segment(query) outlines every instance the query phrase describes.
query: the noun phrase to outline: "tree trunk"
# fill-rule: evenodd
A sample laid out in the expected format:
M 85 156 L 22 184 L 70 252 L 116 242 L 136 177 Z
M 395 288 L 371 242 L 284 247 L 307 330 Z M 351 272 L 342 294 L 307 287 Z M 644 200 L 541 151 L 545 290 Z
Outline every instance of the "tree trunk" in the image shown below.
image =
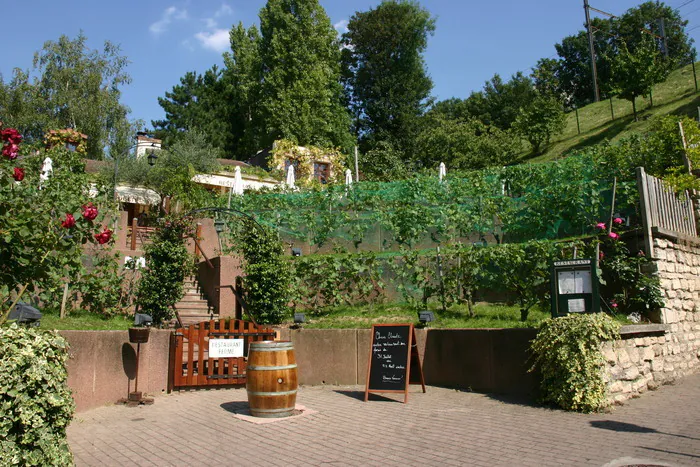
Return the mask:
M 529 309 L 525 308 L 521 308 L 520 310 L 521 318 L 521 322 L 526 322 L 529 314 Z
M 636 100 L 634 97 L 632 100 L 633 112 L 635 122 L 636 121 L 638 121 L 637 113 L 636 108 Z

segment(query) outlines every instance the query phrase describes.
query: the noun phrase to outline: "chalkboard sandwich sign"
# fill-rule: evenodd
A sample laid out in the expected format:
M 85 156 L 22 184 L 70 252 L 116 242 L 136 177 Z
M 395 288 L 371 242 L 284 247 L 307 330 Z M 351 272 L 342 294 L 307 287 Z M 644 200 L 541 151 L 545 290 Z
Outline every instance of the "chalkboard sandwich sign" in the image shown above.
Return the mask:
M 368 401 L 369 393 L 404 393 L 404 404 L 408 399 L 408 392 L 409 384 L 421 384 L 424 393 L 426 392 L 424 378 L 417 348 L 414 328 L 412 324 L 378 324 L 372 326 L 372 333 L 367 377 L 364 401 Z

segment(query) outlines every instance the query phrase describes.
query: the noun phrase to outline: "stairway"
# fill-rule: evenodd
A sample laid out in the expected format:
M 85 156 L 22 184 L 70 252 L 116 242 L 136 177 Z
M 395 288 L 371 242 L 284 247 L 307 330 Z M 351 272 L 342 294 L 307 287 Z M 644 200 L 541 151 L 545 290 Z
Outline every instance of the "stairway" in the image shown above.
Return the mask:
M 183 326 L 187 326 L 212 319 L 218 319 L 218 314 L 215 314 L 213 307 L 210 307 L 206 298 L 202 292 L 197 278 L 193 276 L 185 277 L 184 284 L 184 288 L 185 294 L 181 300 L 174 305 L 180 317 Z

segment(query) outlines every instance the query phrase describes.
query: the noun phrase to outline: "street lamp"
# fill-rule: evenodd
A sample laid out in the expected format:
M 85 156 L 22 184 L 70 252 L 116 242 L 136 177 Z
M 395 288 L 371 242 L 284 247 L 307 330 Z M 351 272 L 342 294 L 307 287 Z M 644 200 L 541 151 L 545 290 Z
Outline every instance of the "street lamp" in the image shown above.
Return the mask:
M 159 157 L 155 155 L 155 151 L 153 150 L 152 149 L 149 153 L 149 156 L 148 154 L 147 159 L 149 166 L 153 167 L 155 164 L 158 158 Z M 156 144 L 152 143 L 153 146 L 156 146 L 154 145 Z

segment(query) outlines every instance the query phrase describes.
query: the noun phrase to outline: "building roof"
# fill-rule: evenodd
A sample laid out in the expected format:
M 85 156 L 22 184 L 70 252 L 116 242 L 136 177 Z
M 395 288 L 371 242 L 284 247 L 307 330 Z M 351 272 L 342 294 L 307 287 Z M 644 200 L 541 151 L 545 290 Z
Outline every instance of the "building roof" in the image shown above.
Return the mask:
M 241 161 L 228 159 L 222 159 L 220 158 L 216 160 L 223 166 L 232 166 L 247 167 L 251 165 Z
M 162 143 L 162 139 L 152 138 L 145 135 L 137 135 L 136 139 L 137 139 L 138 142 L 157 143 L 158 144 Z
M 112 167 L 113 163 L 110 161 L 104 161 L 88 159 L 82 159 L 85 164 L 85 172 L 89 174 L 96 174 L 100 172 L 103 168 L 108 167 Z

